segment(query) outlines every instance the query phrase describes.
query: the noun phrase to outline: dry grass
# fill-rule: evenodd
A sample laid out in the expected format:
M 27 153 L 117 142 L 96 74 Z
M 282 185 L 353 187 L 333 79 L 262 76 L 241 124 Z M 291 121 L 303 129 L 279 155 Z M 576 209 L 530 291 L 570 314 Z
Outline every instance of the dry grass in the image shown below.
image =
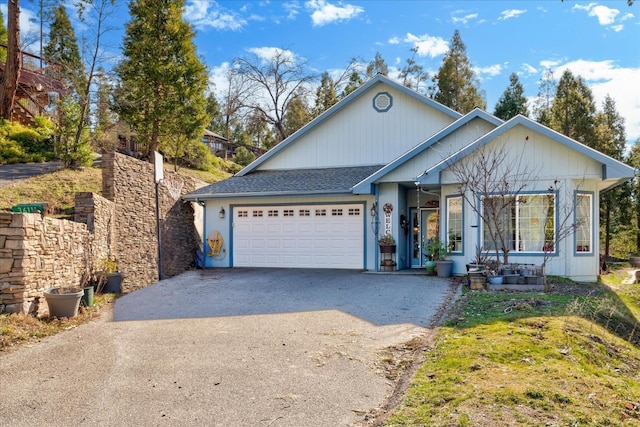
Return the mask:
M 39 319 L 31 315 L 25 314 L 0 314 L 0 352 L 16 348 L 20 346 L 34 344 L 42 338 L 48 336 L 76 327 L 98 317 L 111 308 L 115 299 L 115 294 L 96 294 L 94 304 L 90 307 L 85 307 L 81 306 L 77 316 L 72 318 L 45 318 Z
M 19 203 L 40 202 L 47 202 L 52 215 L 58 217 L 68 217 L 72 215 L 76 192 L 92 192 L 100 194 L 102 186 L 102 173 L 101 169 L 90 167 L 83 170 L 76 170 L 64 169 L 18 181 L 0 189 L 0 210 L 9 210 L 14 205 Z

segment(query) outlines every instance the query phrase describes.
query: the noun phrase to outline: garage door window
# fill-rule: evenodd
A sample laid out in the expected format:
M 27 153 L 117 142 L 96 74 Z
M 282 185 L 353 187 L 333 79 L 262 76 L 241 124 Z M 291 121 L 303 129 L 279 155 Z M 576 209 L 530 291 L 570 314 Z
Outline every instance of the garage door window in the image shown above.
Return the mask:
M 318 216 L 327 216 L 326 209 L 316 209 L 315 211 L 315 215 Z

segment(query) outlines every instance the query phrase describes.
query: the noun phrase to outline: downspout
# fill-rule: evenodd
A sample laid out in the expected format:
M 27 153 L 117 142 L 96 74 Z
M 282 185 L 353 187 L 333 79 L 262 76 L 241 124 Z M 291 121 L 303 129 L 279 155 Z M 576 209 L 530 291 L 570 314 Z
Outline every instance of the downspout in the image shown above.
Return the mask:
M 203 214 L 202 223 L 202 246 L 200 249 L 202 252 L 202 268 L 204 269 L 206 266 L 206 258 L 207 249 L 206 247 L 207 243 L 206 220 L 207 217 L 206 212 L 206 203 L 196 198 L 195 202 L 203 208 L 202 216 Z

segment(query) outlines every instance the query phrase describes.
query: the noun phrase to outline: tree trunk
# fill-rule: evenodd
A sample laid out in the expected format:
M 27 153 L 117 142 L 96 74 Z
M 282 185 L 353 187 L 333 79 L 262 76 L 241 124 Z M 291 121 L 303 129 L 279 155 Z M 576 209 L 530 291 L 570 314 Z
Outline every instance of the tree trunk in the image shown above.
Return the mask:
M 609 256 L 610 250 L 610 226 L 611 216 L 610 201 L 608 198 L 605 202 L 605 248 L 604 255 L 606 260 Z
M 20 51 L 19 38 L 20 29 L 19 20 L 20 11 L 19 4 L 19 0 L 8 0 L 7 26 L 8 36 L 7 56 L 4 74 L 0 86 L 0 116 L 7 120 L 12 120 L 12 115 L 18 83 L 22 66 L 22 56 Z

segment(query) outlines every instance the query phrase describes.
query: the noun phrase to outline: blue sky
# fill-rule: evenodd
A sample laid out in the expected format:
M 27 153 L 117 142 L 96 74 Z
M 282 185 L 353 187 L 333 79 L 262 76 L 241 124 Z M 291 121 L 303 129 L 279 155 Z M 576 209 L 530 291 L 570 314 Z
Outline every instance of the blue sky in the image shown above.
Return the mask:
M 275 49 L 288 50 L 294 56 L 306 59 L 310 71 L 339 73 L 353 57 L 367 64 L 379 51 L 390 68 L 390 77 L 394 77 L 410 56 L 412 47 L 418 47 L 416 61 L 433 76 L 440 65 L 455 29 L 459 30 L 487 101 L 487 111 L 492 112 L 498 99 L 509 83 L 509 74 L 517 72 L 529 98 L 536 95 L 543 72 L 549 67 L 558 79 L 566 68 L 583 77 L 592 90 L 599 108 L 607 92 L 615 99 L 618 110 L 626 120 L 627 137 L 630 142 L 640 137 L 640 2 L 630 7 L 625 0 L 590 2 L 560 1 L 337 1 L 330 0 L 290 1 L 187 1 L 184 15 L 198 33 L 195 40 L 197 49 L 210 71 L 211 79 L 218 87 L 223 85 L 223 76 L 233 58 L 251 53 L 267 55 Z M 116 0 L 116 13 L 111 20 L 114 30 L 109 33 L 106 58 L 114 64 L 118 59 L 124 24 L 129 20 L 127 1 Z M 37 2 L 22 1 L 23 33 L 34 25 L 27 20 L 34 17 Z M 91 29 L 76 25 L 78 38 Z M 6 1 L 0 8 L 6 16 Z

